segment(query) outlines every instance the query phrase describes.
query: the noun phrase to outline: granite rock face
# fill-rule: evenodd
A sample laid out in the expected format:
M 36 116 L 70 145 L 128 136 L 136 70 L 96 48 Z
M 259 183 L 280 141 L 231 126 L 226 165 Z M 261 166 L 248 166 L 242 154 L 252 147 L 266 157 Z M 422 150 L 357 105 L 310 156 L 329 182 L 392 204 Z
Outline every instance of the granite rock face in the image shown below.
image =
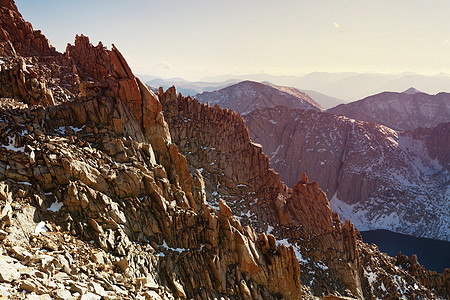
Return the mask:
M 271 109 L 257 110 L 245 116 L 246 122 L 253 138 L 262 145 L 265 152 L 269 153 L 271 164 L 288 185 L 294 185 L 300 178 L 301 172 L 306 172 L 311 180 L 318 182 L 331 200 L 331 207 L 345 219 L 350 219 L 360 230 L 375 229 L 387 229 L 417 236 L 448 240 L 450 232 L 445 220 L 449 218 L 448 208 L 450 197 L 446 184 L 449 172 L 448 142 L 449 138 L 448 129 L 450 123 L 443 123 L 434 128 L 399 133 L 387 127 L 373 123 L 359 121 L 326 113 L 303 110 L 289 110 L 284 106 Z
M 223 202 L 217 212 L 205 203 L 203 187 L 192 185 L 198 181 L 188 171 L 186 160 L 171 141 L 158 98 L 133 75 L 125 60 L 116 48 L 109 50 L 101 45 L 93 46 L 86 37 L 77 35 L 74 46 L 68 45 L 65 55 L 43 56 L 51 53 L 31 53 L 2 56 L 2 63 L 13 66 L 25 58 L 31 71 L 46 73 L 40 80 L 52 82 L 56 88 L 59 83 L 74 79 L 71 86 L 61 90 L 57 106 L 47 102 L 41 96 L 30 102 L 22 93 L 2 91 L 0 123 L 1 132 L 0 163 L 1 211 L 2 265 L 2 293 L 17 294 L 22 291 L 29 294 L 65 299 L 81 297 L 146 297 L 154 299 L 188 298 L 207 299 L 219 297 L 274 299 L 280 296 L 289 299 L 301 299 L 299 264 L 292 247 L 266 243 L 249 227 L 244 227 L 232 216 L 230 208 Z M 2 3 L 2 16 L 7 13 L 17 14 L 18 21 L 22 21 L 14 7 Z M 21 31 L 21 27 L 10 24 L 9 32 Z M 77 249 L 69 257 L 61 254 L 70 249 Z M 19 42 L 12 39 L 11 44 L 16 49 Z M 23 90 L 28 93 L 30 88 L 25 85 Z
M 110 51 L 102 45 L 92 46 L 86 36 L 78 36 L 63 54 L 48 52 L 19 39 L 10 39 L 10 43 L 1 44 L 0 135 L 0 295 L 28 298 L 83 299 L 213 299 L 297 299 L 332 294 L 340 296 L 371 297 L 380 293 L 380 287 L 372 287 L 363 270 L 372 263 L 361 260 L 362 250 L 371 253 L 376 261 L 384 256 L 361 242 L 357 231 L 350 222 L 340 223 L 338 215 L 331 212 L 326 196 L 315 183 L 309 183 L 306 176 L 290 190 L 282 183 L 259 146 L 252 142 L 241 117 L 232 111 L 208 107 L 177 95 L 174 89 L 154 95 L 132 73 L 124 58 L 114 46 Z M 435 297 L 432 287 L 445 297 L 449 292 L 442 287 L 443 277 L 435 274 L 436 280 L 425 270 L 416 277 L 397 267 L 390 257 L 390 264 L 379 266 L 387 275 L 381 279 L 393 294 L 397 289 L 395 278 L 402 278 L 408 287 L 401 296 Z M 54 102 L 48 102 L 45 96 L 27 97 L 34 89 L 25 83 L 21 93 L 14 88 L 20 75 L 7 73 L 19 66 L 25 60 L 27 71 L 52 92 Z M 12 1 L 1 0 L 1 20 L 12 14 L 15 22 L 1 28 L 9 34 L 32 31 L 31 26 L 20 27 L 24 23 Z M 241 199 L 238 206 L 232 199 Z
M 24 21 L 17 8 L 13 0 L 2 0 L 0 3 L 1 15 L 0 22 L 1 26 L 0 33 L 0 56 L 36 56 L 52 56 L 57 54 L 56 50 L 51 46 L 49 42 L 39 30 L 35 31 L 30 23 Z
M 197 100 L 177 95 L 175 88 L 166 91 L 160 90 L 160 97 L 173 140 L 186 157 L 192 171 L 203 176 L 207 202 L 216 207 L 221 198 L 225 200 L 244 224 L 249 224 L 269 240 L 275 236 L 279 241 L 293 246 L 300 262 L 301 278 L 309 292 L 316 295 L 325 295 L 329 293 L 365 298 L 375 295 L 389 295 L 382 287 L 389 285 L 394 295 L 395 279 L 398 271 L 392 259 L 381 253 L 375 248 L 362 243 L 359 233 L 349 221 L 341 223 L 337 214 L 331 211 L 326 195 L 315 182 L 309 182 L 306 175 L 302 173 L 302 179 L 290 189 L 279 180 L 279 175 L 270 168 L 267 157 L 252 140 L 241 116 L 233 111 L 203 104 Z M 375 268 L 375 264 L 379 259 L 389 262 L 377 268 L 377 272 L 384 272 L 385 276 L 378 278 L 377 282 L 367 279 L 367 269 Z M 373 260 L 362 259 L 369 253 L 373 256 Z M 434 284 L 441 285 L 437 279 Z

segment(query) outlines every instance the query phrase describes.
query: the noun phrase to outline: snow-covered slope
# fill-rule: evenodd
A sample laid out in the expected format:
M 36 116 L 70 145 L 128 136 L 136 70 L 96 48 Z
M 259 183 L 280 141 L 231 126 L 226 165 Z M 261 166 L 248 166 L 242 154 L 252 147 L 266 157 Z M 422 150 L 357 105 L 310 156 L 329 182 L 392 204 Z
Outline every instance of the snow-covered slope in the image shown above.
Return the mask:
M 301 179 L 301 172 L 306 172 L 310 180 L 315 181 L 326 191 L 332 206 L 344 219 L 350 219 L 360 230 L 375 229 L 385 229 L 421 237 L 428 237 L 446 240 L 450 240 L 450 218 L 449 157 L 450 123 L 442 124 L 434 128 L 400 133 L 381 125 L 351 119 L 326 113 L 278 107 L 255 111 L 245 116 L 246 123 L 254 140 L 262 145 L 264 150 L 270 157 L 272 166 L 286 183 L 291 186 Z
M 285 87 L 249 81 L 244 81 L 213 92 L 205 92 L 201 94 L 197 94 L 195 98 L 204 103 L 209 102 L 212 106 L 216 104 L 223 108 L 228 108 L 244 115 L 256 109 L 271 107 L 275 107 L 279 105 L 283 105 L 292 108 L 312 109 L 318 111 L 322 110 L 321 106 L 306 94 L 292 87 Z
M 433 127 L 440 123 L 450 121 L 450 93 L 440 93 L 436 95 L 430 95 L 409 89 L 403 93 L 385 92 L 365 98 L 361 100 L 346 104 L 342 104 L 328 110 L 327 111 L 334 114 L 343 115 L 358 120 L 379 123 L 399 131 L 410 130 L 420 127 Z

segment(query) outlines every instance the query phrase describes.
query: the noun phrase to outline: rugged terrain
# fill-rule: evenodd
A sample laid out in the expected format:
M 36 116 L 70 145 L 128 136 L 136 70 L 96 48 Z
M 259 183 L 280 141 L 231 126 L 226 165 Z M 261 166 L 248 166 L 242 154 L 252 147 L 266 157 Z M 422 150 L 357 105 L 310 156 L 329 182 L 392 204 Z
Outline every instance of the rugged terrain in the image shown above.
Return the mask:
M 264 79 L 264 77 L 251 79 L 251 77 L 247 79 L 236 76 L 230 75 L 230 79 L 215 82 L 199 81 L 193 82 L 185 80 L 181 78 L 176 78 L 164 79 L 148 75 L 138 75 L 139 78 L 152 88 L 156 89 L 161 86 L 165 89 L 175 86 L 178 92 L 182 93 L 185 96 L 197 97 L 196 95 L 201 94 L 204 92 L 213 92 L 238 83 L 249 80 L 258 82 L 278 88 L 288 89 L 292 91 L 294 96 L 296 95 L 301 98 L 304 98 L 304 93 L 311 98 L 322 107 L 326 109 L 334 107 L 344 102 L 343 100 L 328 96 L 313 90 L 308 90 L 298 89 L 291 87 L 284 87 L 270 83 L 270 76 Z
M 250 224 L 260 232 L 270 232 L 282 242 L 293 245 L 300 263 L 301 279 L 317 295 L 334 290 L 343 295 L 352 295 L 358 297 L 369 298 L 376 294 L 380 298 L 401 296 L 396 291 L 385 291 L 385 286 L 393 283 L 380 282 L 381 278 L 397 281 L 395 263 L 405 258 L 401 255 L 393 260 L 378 252 L 377 246 L 364 244 L 350 222 L 341 223 L 337 214 L 332 212 L 325 195 L 318 187 L 317 182 L 309 183 L 306 175 L 291 189 L 279 181 L 278 175 L 270 168 L 268 158 L 263 154 L 259 145 L 253 142 L 241 116 L 230 110 L 223 110 L 180 95 L 172 88 L 165 92 L 160 89 L 160 97 L 173 140 L 180 147 L 180 151 L 185 155 L 192 170 L 202 173 L 205 183 L 208 202 L 215 207 L 220 197 L 226 201 L 244 224 Z M 349 291 L 341 290 L 345 286 Z M 243 160 L 246 167 L 242 168 Z
M 450 240 L 450 229 L 448 224 L 450 207 L 449 173 L 450 151 L 450 123 L 443 123 L 436 127 L 399 133 L 387 127 L 373 123 L 358 121 L 344 117 L 321 112 L 278 107 L 267 109 L 257 110 L 245 116 L 246 123 L 254 140 L 263 145 L 263 149 L 269 155 L 271 164 L 276 171 L 280 173 L 281 179 L 291 186 L 301 179 L 301 173 L 306 172 L 311 180 L 317 181 L 330 198 L 331 206 L 344 219 L 350 219 L 359 230 L 378 229 L 387 229 L 420 237 L 428 237 L 446 240 Z
M 232 111 L 208 106 L 176 94 L 174 88 L 156 95 L 137 79 L 116 47 L 109 50 L 100 43 L 94 47 L 85 36 L 77 36 L 74 45 L 68 45 L 65 54 L 56 53 L 44 36 L 23 20 L 13 1 L 0 0 L 0 292 L 2 297 L 38 299 L 102 299 L 209 299 L 222 297 L 228 299 L 298 299 L 331 294 L 359 298 L 432 298 L 449 296 L 449 272 L 440 275 L 425 270 L 414 257 L 389 257 L 379 252 L 376 246 L 362 243 L 359 233 L 350 222 L 341 223 L 337 214 L 331 211 L 326 195 L 317 184 L 308 182 L 306 175 L 290 190 L 269 166 L 269 159 L 251 139 L 241 116 Z
M 192 82 L 185 80 L 181 78 L 174 78 L 166 79 L 157 78 L 144 82 L 149 86 L 156 89 L 160 87 L 167 89 L 173 86 L 175 86 L 179 92 L 186 96 L 193 96 L 200 93 L 206 92 L 210 92 L 224 88 L 231 85 L 236 84 L 240 80 L 231 79 L 220 82 L 201 82 L 203 81 L 196 82 Z
M 204 103 L 209 102 L 211 106 L 218 105 L 223 108 L 231 109 L 238 113 L 244 115 L 256 109 L 270 107 L 275 107 L 279 105 L 283 105 L 292 108 L 298 108 L 318 110 L 322 110 L 319 104 L 312 99 L 306 94 L 292 87 L 285 87 L 251 81 L 243 81 L 236 84 L 211 92 L 204 92 L 194 97 Z
M 375 122 L 399 131 L 412 130 L 421 127 L 433 127 L 441 123 L 450 121 L 450 93 L 441 93 L 434 95 L 429 95 L 425 93 L 406 93 L 406 91 L 402 93 L 385 92 L 365 98 L 361 100 L 345 104 L 341 104 L 333 108 L 327 110 L 329 113 L 346 116 L 353 119 L 370 122 Z

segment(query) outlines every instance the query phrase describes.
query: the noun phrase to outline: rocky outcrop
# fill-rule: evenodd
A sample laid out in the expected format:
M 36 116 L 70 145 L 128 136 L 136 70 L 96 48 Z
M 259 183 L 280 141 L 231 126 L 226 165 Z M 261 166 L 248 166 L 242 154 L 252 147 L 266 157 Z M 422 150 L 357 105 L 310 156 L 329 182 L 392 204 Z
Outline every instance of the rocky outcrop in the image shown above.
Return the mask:
M 21 58 L 16 60 L 11 63 L 4 63 L 0 65 L 0 92 L 3 97 L 19 97 L 29 104 L 32 105 L 40 104 L 45 106 L 54 105 L 55 102 L 52 91 L 48 88 L 46 82 L 37 78 L 37 74 L 30 70 L 28 70 L 25 60 Z
M 51 56 L 57 54 L 55 48 L 51 46 L 49 42 L 39 30 L 35 31 L 30 23 L 24 21 L 13 0 L 1 0 L 0 5 L 0 56 L 22 56 L 26 57 L 31 56 Z
M 49 72 L 42 80 L 53 79 L 54 85 L 72 78 L 77 79 L 70 88 L 72 99 L 56 106 L 40 101 L 30 103 L 19 94 L 2 94 L 0 110 L 0 192 L 2 254 L 10 258 L 2 259 L 2 290 L 12 294 L 20 292 L 64 299 L 85 295 L 90 298 L 131 296 L 161 299 L 180 298 L 208 299 L 222 297 L 272 299 L 283 297 L 287 299 L 301 299 L 301 292 L 299 264 L 292 247 L 276 244 L 256 235 L 252 228 L 243 226 L 232 214 L 230 209 L 223 201 L 218 212 L 206 204 L 200 174 L 193 177 L 188 171 L 186 161 L 172 141 L 157 98 L 136 78 L 117 49 L 108 50 L 100 44 L 94 48 L 86 37 L 78 36 L 73 47 L 69 45 L 64 56 L 48 60 L 38 57 L 29 58 L 30 67 L 39 72 L 59 69 L 49 64 L 71 65 L 64 73 Z M 63 256 L 62 251 L 78 247 L 77 255 Z M 49 253 L 44 258 L 42 249 Z M 24 273 L 22 268 L 33 268 Z M 19 244 L 24 250 L 15 249 Z M 28 258 L 37 255 L 32 262 Z
M 425 93 L 405 93 L 383 92 L 357 101 L 346 104 L 341 104 L 333 108 L 327 110 L 329 113 L 346 116 L 353 119 L 381 124 L 396 130 L 402 131 L 415 129 L 419 127 L 433 127 L 441 123 L 450 122 L 450 94 L 446 93 L 441 93 L 434 95 L 429 95 Z
M 449 217 L 447 209 L 449 197 L 446 185 L 448 174 L 447 140 L 449 122 L 432 129 L 418 129 L 412 132 L 398 133 L 386 127 L 373 123 L 362 122 L 331 114 L 304 110 L 290 110 L 284 107 L 259 110 L 244 116 L 252 136 L 270 156 L 271 166 L 280 173 L 281 179 L 291 186 L 300 179 L 301 172 L 306 172 L 311 180 L 318 182 L 331 200 L 331 207 L 340 214 L 342 219 L 350 219 L 360 230 L 375 229 L 387 229 L 421 237 L 425 236 L 439 239 L 448 240 L 449 236 L 448 227 L 444 221 Z
M 1 147 L 2 155 L 1 166 L 5 168 L 1 180 L 2 202 L 2 226 L 5 251 L 12 252 L 17 245 L 34 254 L 34 246 L 49 251 L 45 259 L 55 260 L 53 270 L 46 277 L 62 284 L 55 286 L 42 285 L 33 275 L 26 286 L 14 279 L 18 271 L 9 277 L 10 292 L 24 290 L 30 293 L 56 295 L 65 285 L 71 289 L 70 297 L 90 292 L 100 296 L 133 292 L 140 295 L 153 291 L 158 298 L 167 296 L 209 298 L 221 295 L 233 295 L 241 299 L 251 295 L 269 298 L 279 293 L 288 299 L 300 298 L 299 266 L 292 248 L 272 245 L 263 249 L 267 243 L 260 242 L 251 228 L 244 228 L 232 217 L 230 208 L 222 203 L 217 214 L 200 199 L 196 199 L 201 208 L 194 211 L 180 186 L 170 182 L 163 167 L 155 162 L 148 144 L 125 139 L 92 123 L 78 128 L 71 126 L 56 127 L 42 136 L 28 131 L 24 140 L 17 138 L 13 147 Z M 95 243 L 90 246 L 73 238 L 66 244 L 81 243 L 80 257 L 70 258 L 74 267 L 63 268 L 64 257 L 60 259 L 58 251 L 64 248 L 59 239 L 67 240 L 67 232 Z M 1 116 L 7 125 L 15 114 L 37 129 L 39 122 L 33 123 L 44 111 L 16 110 L 12 116 L 3 110 Z M 31 247 L 32 238 L 45 241 Z M 36 266 L 36 271 L 44 272 L 46 264 Z M 74 281 L 64 280 L 75 274 L 81 277 Z M 29 265 L 26 254 L 20 261 L 25 266 Z M 89 287 L 95 283 L 100 285 L 98 292 Z M 93 275 L 103 279 L 99 281 L 89 280 Z M 23 127 L 18 124 L 13 133 Z M 39 127 L 42 132 L 51 129 Z
M 44 35 L 39 31 L 35 31 L 30 23 L 25 22 L 15 6 L 14 1 L 6 0 L 0 2 L 0 93 L 1 97 L 20 98 L 27 104 L 48 106 L 74 98 L 77 91 L 77 79 L 73 73 L 66 71 L 72 66 L 68 60 L 64 60 L 61 54 L 56 52 Z
M 292 108 L 312 109 L 318 111 L 322 110 L 319 104 L 312 99 L 306 94 L 294 88 L 288 87 L 278 86 L 271 84 L 260 83 L 251 81 L 243 81 L 236 84 L 211 92 L 204 92 L 194 97 L 204 103 L 209 102 L 210 106 L 218 105 L 223 108 L 231 109 L 236 112 L 244 115 L 256 109 L 271 107 L 282 105 Z
M 351 225 L 342 226 L 336 215 L 332 213 L 325 195 L 315 183 L 299 183 L 292 191 L 279 180 L 279 175 L 270 168 L 268 158 L 262 151 L 261 146 L 252 142 L 247 129 L 241 116 L 233 111 L 212 107 L 195 100 L 176 95 L 176 89 L 172 88 L 165 92 L 160 89 L 160 97 L 173 140 L 185 155 L 192 168 L 200 171 L 205 179 L 209 202 L 215 206 L 220 197 L 224 198 L 245 224 L 251 224 L 260 232 L 276 234 L 280 239 L 298 240 L 308 240 L 304 243 L 294 244 L 301 253 L 318 261 L 324 260 L 335 255 L 344 257 L 347 262 L 354 260 L 356 256 L 356 232 Z M 355 293 L 358 289 L 348 268 L 341 264 L 343 274 L 336 282 L 348 279 Z M 244 161 L 246 167 L 241 166 Z M 329 288 L 336 290 L 334 286 Z
M 358 233 L 350 222 L 342 224 L 329 207 L 326 196 L 315 183 L 309 183 L 306 177 L 292 189 L 287 188 L 269 167 L 269 162 L 259 146 L 251 142 L 242 118 L 234 112 L 209 107 L 177 96 L 174 89 L 160 95 L 173 132 L 165 122 L 160 101 L 136 79 L 117 49 L 108 50 L 100 44 L 94 48 L 86 37 L 78 36 L 74 46 L 69 45 L 65 54 L 49 58 L 30 57 L 30 69 L 58 90 L 58 106 L 42 102 L 30 103 L 16 94 L 8 98 L 0 94 L 0 267 L 0 293 L 35 298 L 91 298 L 210 299 L 214 298 L 243 299 L 300 299 L 303 293 L 328 294 L 327 288 L 334 294 L 362 297 L 374 295 L 364 285 L 358 245 Z M 193 146 L 204 169 L 193 169 L 192 155 L 185 158 L 181 153 Z M 214 173 L 206 172 L 206 163 L 213 168 L 203 155 L 209 155 L 218 163 Z M 309 277 L 315 284 L 308 290 L 299 279 Z M 419 286 L 418 295 L 434 297 L 430 291 Z M 239 207 L 251 209 L 249 219 L 243 218 Z M 242 207 L 228 201 L 242 196 Z M 14 62 L 15 58 L 8 56 L 6 60 Z M 205 118 L 189 120 L 188 116 Z M 210 137 L 220 131 L 219 138 Z M 214 144 L 216 152 L 208 152 Z M 399 271 L 399 276 L 406 276 L 405 272 Z M 236 145 L 227 141 L 241 141 Z M 213 197 L 220 191 L 222 197 Z M 237 128 L 232 134 L 225 132 Z
M 278 176 L 267 163 L 267 157 L 251 139 L 241 116 L 232 111 L 203 104 L 196 100 L 177 95 L 175 89 L 171 88 L 165 92 L 160 89 L 160 97 L 173 139 L 187 159 L 191 169 L 202 174 L 207 193 L 207 202 L 216 207 L 219 198 L 224 198 L 244 224 L 250 224 L 264 236 L 269 238 L 272 234 L 284 243 L 293 245 L 301 266 L 302 281 L 310 292 L 317 295 L 325 295 L 329 292 L 348 296 L 365 297 L 382 294 L 381 285 L 372 289 L 365 270 L 375 262 L 361 259 L 361 252 L 370 253 L 377 260 L 389 260 L 389 264 L 382 266 L 390 274 L 385 277 L 391 286 L 396 287 L 394 276 L 410 276 L 397 269 L 391 259 L 360 241 L 359 235 L 350 222 L 341 223 L 338 216 L 330 210 L 326 196 L 315 182 L 310 183 L 304 173 L 301 180 L 291 190 L 280 182 Z M 242 168 L 241 160 L 249 162 Z M 413 293 L 417 293 L 424 288 L 419 287 Z M 325 278 L 332 278 L 327 284 Z
M 422 128 L 420 127 L 414 130 L 404 133 L 404 135 L 410 136 L 414 140 L 423 142 L 426 148 L 426 151 L 431 159 L 438 161 L 440 165 L 441 165 L 448 170 L 450 170 L 450 144 L 449 140 L 450 134 L 450 127 L 449 122 L 439 124 L 435 127 L 429 128 Z

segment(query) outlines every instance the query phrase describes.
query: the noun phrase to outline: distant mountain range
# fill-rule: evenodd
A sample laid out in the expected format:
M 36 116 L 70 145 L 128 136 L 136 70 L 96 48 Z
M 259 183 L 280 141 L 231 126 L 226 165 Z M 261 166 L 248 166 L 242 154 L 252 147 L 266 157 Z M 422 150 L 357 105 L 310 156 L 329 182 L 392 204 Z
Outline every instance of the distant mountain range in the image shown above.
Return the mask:
M 333 108 L 327 110 L 329 113 L 346 116 L 353 119 L 371 122 L 375 122 L 389 127 L 395 130 L 412 130 L 418 127 L 434 127 L 440 123 L 449 121 L 450 111 L 450 93 L 440 93 L 436 95 L 430 95 L 421 92 L 414 88 L 410 88 L 402 93 L 386 92 L 371 96 L 361 100 L 346 104 L 341 104 Z
M 264 84 L 251 81 L 244 81 L 213 92 L 204 92 L 195 96 L 199 100 L 204 103 L 208 102 L 212 105 L 218 105 L 223 108 L 229 108 L 243 115 L 260 108 L 275 107 L 279 105 L 283 105 L 292 108 L 299 108 L 316 110 L 319 111 L 324 109 L 306 94 L 294 88 L 278 86 L 269 84 Z
M 206 92 L 196 95 L 197 100 L 230 109 L 243 114 L 252 138 L 261 145 L 270 158 L 270 163 L 289 187 L 301 180 L 301 173 L 306 172 L 310 179 L 318 182 L 328 195 L 332 207 L 345 219 L 349 219 L 360 229 L 386 229 L 417 236 L 449 240 L 450 230 L 447 225 L 450 192 L 447 188 L 450 174 L 449 140 L 450 110 L 450 94 L 427 95 L 414 88 L 410 88 L 401 93 L 386 92 L 351 103 L 338 105 L 326 112 L 306 94 L 294 88 L 276 86 L 272 84 L 244 81 L 213 92 Z
M 204 78 L 203 81 L 210 81 L 214 82 L 221 81 L 231 78 L 237 78 L 243 80 L 250 80 L 262 82 L 267 81 L 275 84 L 295 87 L 303 91 L 308 90 L 316 91 L 333 97 L 339 99 L 343 102 L 348 102 L 358 100 L 371 95 L 387 91 L 400 92 L 412 87 L 429 94 L 435 94 L 441 92 L 450 92 L 450 74 L 442 73 L 429 76 L 408 72 L 397 74 L 363 73 L 355 73 L 351 72 L 341 73 L 313 72 L 303 76 L 279 76 L 267 74 L 257 74 L 241 76 L 226 75 L 213 77 Z
M 400 92 L 412 87 L 429 94 L 436 94 L 440 92 L 450 92 L 450 74 L 443 73 L 427 76 L 409 72 L 397 74 L 363 73 L 354 73 L 350 72 L 342 73 L 336 73 L 316 72 L 301 76 L 281 76 L 266 74 L 232 75 L 224 75 L 212 77 L 206 77 L 197 82 L 191 82 L 180 78 L 162 79 L 154 76 L 146 75 L 140 75 L 139 77 L 150 86 L 158 88 L 160 86 L 167 88 L 175 84 L 178 91 L 185 95 L 193 96 L 199 93 L 216 90 L 236 83 L 242 81 L 248 80 L 260 82 L 270 82 L 277 85 L 294 87 L 306 93 L 323 107 L 327 109 L 335 106 L 339 104 L 362 99 L 368 96 L 387 91 Z
M 176 86 L 178 92 L 186 96 L 194 96 L 205 91 L 214 91 L 231 85 L 236 83 L 240 81 L 235 79 L 229 79 L 224 81 L 218 82 L 192 82 L 179 78 L 162 79 L 160 78 L 154 78 L 145 82 L 149 87 L 156 88 L 163 87 L 165 90 L 173 86 Z
M 225 81 L 209 82 L 204 81 L 192 82 L 179 78 L 173 78 L 167 79 L 155 78 L 151 76 L 142 75 L 143 80 L 147 79 L 146 83 L 150 88 L 155 89 L 162 87 L 166 89 L 172 86 L 176 87 L 178 92 L 186 96 L 196 97 L 196 96 L 205 92 L 211 92 L 219 90 L 243 81 L 249 81 L 247 80 L 233 79 L 223 80 Z M 297 90 L 304 93 L 305 93 L 322 107 L 326 109 L 344 103 L 344 101 L 312 90 Z M 276 86 L 268 81 L 263 82 L 263 84 L 271 85 Z

